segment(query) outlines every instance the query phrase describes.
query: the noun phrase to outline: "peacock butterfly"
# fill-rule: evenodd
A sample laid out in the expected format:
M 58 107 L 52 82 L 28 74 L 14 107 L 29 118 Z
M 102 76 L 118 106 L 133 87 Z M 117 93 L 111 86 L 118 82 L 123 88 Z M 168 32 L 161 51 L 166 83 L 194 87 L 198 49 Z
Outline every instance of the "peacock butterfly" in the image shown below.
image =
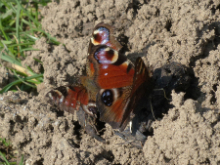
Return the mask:
M 135 109 L 137 102 L 146 92 L 150 93 L 151 87 L 151 74 L 141 57 L 137 58 L 135 65 L 132 64 L 121 50 L 122 48 L 121 44 L 118 42 L 114 36 L 114 29 L 109 25 L 100 22 L 94 29 L 93 31 L 88 50 L 88 55 L 86 67 L 87 76 L 80 76 L 79 80 L 79 84 L 63 87 L 59 87 L 51 91 L 46 95 L 51 100 L 53 104 L 57 105 L 61 109 L 73 113 L 81 107 L 88 115 L 95 117 L 99 116 L 100 121 L 108 123 L 115 129 L 123 131 L 127 124 L 135 114 Z

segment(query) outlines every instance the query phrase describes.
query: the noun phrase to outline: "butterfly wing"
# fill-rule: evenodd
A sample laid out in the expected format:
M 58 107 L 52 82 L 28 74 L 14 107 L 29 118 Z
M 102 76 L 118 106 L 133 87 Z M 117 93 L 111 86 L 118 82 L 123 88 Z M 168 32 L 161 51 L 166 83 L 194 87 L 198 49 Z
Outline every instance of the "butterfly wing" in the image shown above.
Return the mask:
M 100 46 L 95 46 L 91 52 L 90 56 L 88 58 L 89 63 L 93 64 L 94 73 L 93 75 L 94 81 L 99 87 L 104 89 L 117 88 L 128 86 L 132 85 L 133 82 L 134 70 L 132 63 L 130 62 L 124 54 L 120 54 L 119 52 L 107 46 L 103 45 L 98 45 Z
M 126 126 L 129 121 L 130 121 L 131 115 L 134 116 L 131 113 L 135 114 L 135 109 L 137 105 L 139 100 L 145 95 L 145 97 L 149 95 L 151 90 L 152 90 L 152 84 L 151 77 L 152 75 L 148 66 L 147 68 L 142 58 L 140 57 L 139 56 L 136 60 L 135 67 L 135 73 L 134 75 L 132 89 L 130 95 L 130 100 L 126 109 L 123 115 L 123 117 L 120 126 L 122 131 Z
M 135 66 L 134 75 L 132 78 L 132 84 L 130 85 L 118 88 L 105 89 L 101 89 L 99 93 L 97 95 L 97 105 L 99 108 L 100 115 L 100 119 L 106 122 L 107 122 L 114 128 L 120 129 L 122 132 L 127 125 L 127 123 L 131 120 L 131 116 L 136 113 L 135 109 L 140 98 L 147 93 L 148 94 L 149 94 L 151 89 L 152 89 L 151 80 L 151 73 L 143 61 L 142 58 L 138 57 L 136 61 Z
M 49 98 L 51 104 L 57 105 L 56 106 L 60 109 L 68 112 L 74 114 L 76 110 L 79 110 L 80 106 L 82 107 L 84 111 L 91 115 L 93 115 L 98 112 L 96 112 L 96 105 L 92 102 L 89 99 L 89 97 L 87 89 L 82 85 L 73 85 L 69 86 L 61 86 L 53 90 L 52 90 L 46 94 L 46 97 Z
M 130 95 L 129 97 L 130 91 L 130 86 L 126 86 L 128 87 L 119 88 L 103 89 L 101 89 L 97 95 L 96 102 L 100 116 L 100 120 L 104 122 L 108 123 L 115 129 L 121 128 L 120 127 L 120 126 L 122 119 L 124 115 L 125 110 L 129 102 Z
M 113 50 L 120 51 L 122 47 L 120 43 L 118 42 L 114 36 L 114 28 L 108 24 L 100 23 L 96 25 L 93 31 L 92 36 L 90 40 L 88 51 L 88 57 L 92 58 L 92 53 L 95 47 L 100 45 L 107 46 L 113 49 Z M 87 69 L 87 74 L 89 77 L 93 77 L 95 72 L 94 65 L 90 60 L 87 60 L 86 71 Z

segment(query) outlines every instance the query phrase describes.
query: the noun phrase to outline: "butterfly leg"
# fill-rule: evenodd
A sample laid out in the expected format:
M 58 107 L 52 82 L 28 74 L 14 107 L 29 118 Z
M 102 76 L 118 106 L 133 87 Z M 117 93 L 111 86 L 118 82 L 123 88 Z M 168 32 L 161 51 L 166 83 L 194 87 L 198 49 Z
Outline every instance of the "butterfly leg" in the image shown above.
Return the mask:
M 154 113 L 152 103 L 151 98 L 150 96 L 150 101 L 149 102 L 152 115 L 154 119 L 155 121 L 156 119 L 155 114 Z
M 147 137 L 139 131 L 136 132 L 135 135 L 132 135 L 129 130 L 124 130 L 123 132 L 115 131 L 114 130 L 115 135 L 119 136 L 121 138 L 125 141 L 124 143 L 120 143 L 120 145 L 123 144 L 129 144 L 140 149 L 142 148 L 145 141 L 146 141 Z
M 164 94 L 164 98 L 166 98 L 168 100 L 172 100 L 170 99 L 166 96 L 166 91 L 162 88 L 159 89 L 154 89 L 154 91 L 161 91 L 162 90 Z
M 95 130 L 97 133 L 98 135 L 98 132 L 95 125 L 95 118 L 91 118 L 88 114 L 85 114 L 85 125 L 84 126 L 86 127 L 88 125 L 92 126 Z M 88 120 L 88 124 L 87 122 Z
M 97 140 L 101 142 L 105 142 L 105 140 L 99 136 L 98 130 L 97 129 L 95 125 L 95 120 L 97 119 L 91 116 L 86 113 L 85 112 L 85 117 L 84 126 L 85 130 L 87 133 L 88 134 Z
M 76 112 L 76 113 L 79 124 L 83 127 L 87 134 L 99 141 L 102 142 L 106 141 L 102 138 L 98 136 L 98 132 L 95 125 L 95 118 L 92 116 L 88 114 L 81 108 L 77 111 Z
M 97 140 L 101 142 L 105 142 L 105 141 L 102 137 L 98 136 L 97 131 L 97 129 L 93 126 L 89 124 L 88 123 L 85 127 L 85 131 L 91 136 Z

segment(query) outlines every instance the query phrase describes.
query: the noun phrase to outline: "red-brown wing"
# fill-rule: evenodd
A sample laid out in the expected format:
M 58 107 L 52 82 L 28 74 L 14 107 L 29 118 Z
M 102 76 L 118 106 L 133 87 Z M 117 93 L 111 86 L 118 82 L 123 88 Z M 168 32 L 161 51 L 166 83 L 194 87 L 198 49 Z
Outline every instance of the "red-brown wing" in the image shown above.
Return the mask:
M 125 110 L 129 102 L 130 98 L 130 90 L 131 92 L 130 86 L 126 86 L 128 87 L 119 88 L 103 89 L 101 89 L 97 95 L 96 102 L 97 107 L 100 114 L 100 120 L 104 122 L 108 123 L 115 129 L 116 129 L 120 128 L 121 122 L 124 115 Z
M 114 36 L 114 28 L 111 26 L 107 24 L 102 23 L 98 23 L 100 24 L 96 25 L 93 31 L 92 36 L 90 40 L 88 51 L 88 56 L 89 58 L 93 58 L 92 55 L 91 55 L 94 49 L 94 47 L 101 45 L 104 45 L 109 47 L 113 49 L 114 50 L 119 51 L 122 47 L 120 43 L 118 42 Z M 93 77 L 95 72 L 94 65 L 94 64 L 89 61 L 87 61 L 87 65 L 86 67 L 87 71 L 87 75 L 90 77 Z
M 123 130 L 126 126 L 130 119 L 131 112 L 135 114 L 135 108 L 139 99 L 144 95 L 146 96 L 145 94 L 149 95 L 151 90 L 152 90 L 151 77 L 152 76 L 150 71 L 149 68 L 147 68 L 144 62 L 141 57 L 139 57 L 136 59 L 135 68 L 135 73 L 134 75 L 132 89 L 130 95 L 130 100 L 126 109 L 123 115 L 123 117 L 120 126 L 121 128 L 119 129 Z
M 80 106 L 84 109 L 83 110 L 87 112 L 88 114 L 93 115 L 93 109 L 97 106 L 90 102 L 89 97 L 87 90 L 84 86 L 80 85 L 73 85 L 71 86 L 62 86 L 50 91 L 46 95 L 46 97 L 50 99 L 50 103 L 51 103 L 57 106 L 62 110 L 69 112 L 73 114 L 75 110 L 79 110 Z

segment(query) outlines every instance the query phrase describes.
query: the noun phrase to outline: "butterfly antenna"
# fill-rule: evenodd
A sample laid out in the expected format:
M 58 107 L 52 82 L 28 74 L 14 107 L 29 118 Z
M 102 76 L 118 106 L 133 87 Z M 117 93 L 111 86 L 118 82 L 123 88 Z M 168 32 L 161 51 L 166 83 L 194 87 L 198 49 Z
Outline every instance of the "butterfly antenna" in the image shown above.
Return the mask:
M 168 99 L 166 100 L 172 100 L 168 98 L 164 89 L 162 88 L 158 89 L 154 89 L 154 91 L 161 91 L 162 90 L 164 94 L 164 98 Z
M 99 132 L 99 133 L 103 131 L 106 131 L 107 129 L 108 128 L 103 128 L 97 132 Z
M 99 133 L 99 132 L 94 124 L 90 122 L 90 124 L 95 130 L 98 135 Z

